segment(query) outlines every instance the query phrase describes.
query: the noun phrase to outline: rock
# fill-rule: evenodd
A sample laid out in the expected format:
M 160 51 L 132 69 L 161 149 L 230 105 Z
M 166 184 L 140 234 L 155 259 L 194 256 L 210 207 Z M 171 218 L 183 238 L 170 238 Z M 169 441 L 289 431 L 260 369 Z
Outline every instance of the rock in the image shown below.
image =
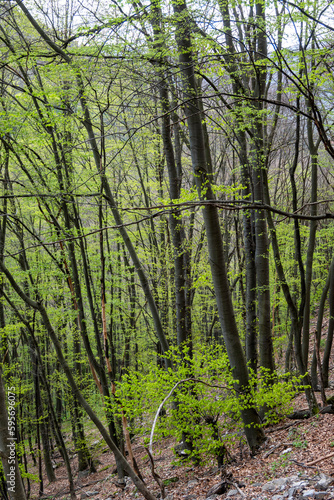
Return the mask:
M 276 486 L 270 482 L 262 486 L 262 490 L 263 492 L 268 491 L 273 491 L 278 488 L 276 487 L 278 486 Z
M 320 478 L 316 484 L 315 487 L 316 489 L 321 490 L 323 491 L 328 489 L 328 488 L 333 482 L 334 481 L 332 477 L 325 475 L 327 474 L 321 473 L 319 474 Z
M 231 497 L 237 495 L 238 495 L 239 491 L 238 493 L 238 490 L 234 489 L 232 489 L 227 493 L 227 497 Z
M 310 490 L 305 490 L 303 493 L 303 498 L 314 498 L 315 493 L 316 493 L 314 489 L 308 489 Z
M 301 488 L 307 487 L 309 484 L 309 482 L 307 481 L 299 481 L 292 483 L 292 487 L 300 489 Z
M 288 489 L 288 498 L 291 499 L 292 499 L 294 495 L 297 490 L 297 488 L 293 487 L 292 487 Z
M 228 488 L 228 484 L 224 481 L 223 481 L 213 486 L 207 493 L 206 498 L 209 498 L 214 495 L 220 495 L 226 492 Z
M 81 494 L 81 499 L 85 499 L 91 497 L 92 497 L 99 494 L 99 492 L 97 491 L 88 491 Z
M 328 494 L 328 492 L 326 491 L 322 491 L 318 492 L 313 489 L 308 489 L 310 490 L 305 490 L 303 493 L 303 498 L 307 498 L 318 499 L 324 499 Z
M 190 480 L 187 484 L 187 488 L 192 488 L 197 485 L 198 485 L 198 481 L 196 480 Z
M 78 478 L 82 478 L 86 477 L 90 475 L 90 470 L 88 469 L 81 471 L 78 472 Z
M 272 498 L 272 500 L 284 500 L 284 496 L 282 495 L 274 495 Z
M 290 481 L 296 481 L 301 477 L 298 475 L 291 475 L 293 476 L 289 476 L 288 479 Z
M 262 491 L 273 491 L 277 489 L 277 488 L 284 489 L 288 482 L 288 478 L 277 478 L 279 479 L 275 479 L 267 483 L 262 487 Z

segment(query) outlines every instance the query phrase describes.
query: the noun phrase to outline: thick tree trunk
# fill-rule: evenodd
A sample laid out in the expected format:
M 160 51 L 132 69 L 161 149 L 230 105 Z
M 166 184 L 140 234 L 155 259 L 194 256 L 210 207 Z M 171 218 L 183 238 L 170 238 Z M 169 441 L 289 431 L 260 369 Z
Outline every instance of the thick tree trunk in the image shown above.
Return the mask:
M 204 205 L 203 214 L 205 224 L 211 270 L 219 316 L 227 351 L 234 377 L 238 382 L 238 390 L 247 392 L 248 380 L 248 374 L 246 362 L 238 332 L 235 319 L 225 264 L 223 242 L 219 221 L 218 210 L 213 204 L 209 203 Z M 189 19 L 186 5 L 183 0 L 174 4 L 174 11 L 177 25 L 176 38 L 179 54 L 179 61 L 181 73 L 186 114 L 189 133 L 189 138 L 194 177 L 200 199 L 205 200 L 214 200 L 214 195 L 211 187 L 210 178 L 207 167 L 207 162 L 200 109 L 197 105 L 197 92 L 194 74 L 190 28 L 191 24 Z M 253 407 L 241 411 L 246 435 L 251 450 L 255 451 L 264 439 L 264 434 L 260 426 L 259 416 Z

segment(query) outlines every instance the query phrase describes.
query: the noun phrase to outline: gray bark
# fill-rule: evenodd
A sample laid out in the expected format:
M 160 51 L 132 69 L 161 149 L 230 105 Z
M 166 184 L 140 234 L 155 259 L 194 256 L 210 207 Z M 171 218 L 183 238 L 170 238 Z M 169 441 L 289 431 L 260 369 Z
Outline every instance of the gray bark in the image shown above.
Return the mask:
M 184 244 L 185 236 L 181 213 L 178 209 L 170 211 L 169 224 L 172 236 L 174 255 L 174 272 L 176 311 L 177 346 L 185 345 L 188 339 L 188 333 L 186 327 L 186 274 L 184 254 L 185 250 Z M 181 179 L 180 165 L 177 167 L 171 133 L 170 106 L 168 91 L 168 76 L 164 70 L 164 59 L 161 59 L 156 69 L 158 78 L 159 94 L 162 113 L 161 122 L 161 134 L 163 142 L 169 180 L 169 193 L 171 201 L 179 199 L 180 195 Z M 162 51 L 161 34 L 161 10 L 159 4 L 152 4 L 152 25 L 154 36 L 154 48 L 159 51 Z
M 311 293 L 313 258 L 315 246 L 317 226 L 317 221 L 311 219 L 310 223 L 309 238 L 305 267 L 305 301 L 303 323 L 302 351 L 303 359 L 305 366 L 308 367 L 309 347 L 310 312 L 311 306 L 310 299 Z M 308 145 L 311 158 L 311 215 L 313 216 L 317 215 L 317 204 L 318 178 L 318 158 L 317 156 L 319 141 L 317 145 L 314 142 L 312 126 L 312 121 L 308 118 L 307 125 Z
M 174 4 L 174 11 L 177 25 L 176 38 L 179 54 L 179 62 L 182 78 L 183 94 L 189 133 L 189 138 L 194 177 L 200 200 L 214 200 L 214 195 L 211 187 L 210 176 L 207 166 L 207 161 L 200 108 L 197 104 L 197 92 L 193 64 L 191 38 L 189 27 L 191 26 L 186 5 L 183 0 Z M 245 358 L 237 328 L 226 270 L 223 242 L 219 221 L 218 210 L 213 204 L 205 204 L 203 211 L 211 271 L 215 292 L 220 322 L 233 374 L 238 383 L 238 390 L 247 392 L 248 380 L 248 372 Z M 265 438 L 260 426 L 259 416 L 253 407 L 242 410 L 242 416 L 245 427 L 245 433 L 251 450 L 255 451 Z
M 329 363 L 332 346 L 333 341 L 334 323 L 334 266 L 331 266 L 330 274 L 329 293 L 329 319 L 328 328 L 325 346 L 322 363 L 322 367 L 318 367 L 322 372 L 324 387 L 329 387 Z M 320 330 L 319 341 L 319 346 L 320 344 L 321 332 Z

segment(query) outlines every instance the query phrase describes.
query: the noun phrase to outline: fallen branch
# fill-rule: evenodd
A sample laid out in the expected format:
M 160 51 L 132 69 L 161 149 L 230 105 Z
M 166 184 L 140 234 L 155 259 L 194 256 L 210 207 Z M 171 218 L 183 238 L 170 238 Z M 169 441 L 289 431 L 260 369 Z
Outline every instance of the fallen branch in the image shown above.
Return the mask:
M 325 456 L 323 456 L 313 461 L 306 464 L 307 466 L 311 466 L 323 460 L 325 460 L 334 456 L 334 452 L 331 453 Z
M 227 481 L 225 482 L 231 485 L 236 489 L 237 489 L 237 490 L 243 498 L 246 498 L 246 496 L 242 491 L 237 484 L 228 480 L 224 480 Z
M 293 446 L 293 443 L 281 443 L 275 446 L 267 452 L 265 453 L 264 458 L 266 458 L 276 451 L 276 450 L 282 446 Z
M 311 465 L 306 464 L 296 461 L 298 460 L 293 459 L 289 459 L 290 462 L 294 462 L 295 463 L 299 466 L 306 468 L 312 468 L 318 470 L 318 468 Z
M 296 420 L 294 419 L 303 420 L 308 419 L 312 416 L 310 411 L 308 410 L 310 409 L 302 409 L 304 410 L 300 410 L 296 411 L 289 415 L 287 415 L 287 418 Z
M 266 432 L 267 434 L 276 432 L 282 430 L 284 430 L 290 427 L 295 426 L 301 423 L 302 422 L 292 422 L 294 423 L 289 423 L 285 425 L 276 428 L 270 429 L 266 429 Z

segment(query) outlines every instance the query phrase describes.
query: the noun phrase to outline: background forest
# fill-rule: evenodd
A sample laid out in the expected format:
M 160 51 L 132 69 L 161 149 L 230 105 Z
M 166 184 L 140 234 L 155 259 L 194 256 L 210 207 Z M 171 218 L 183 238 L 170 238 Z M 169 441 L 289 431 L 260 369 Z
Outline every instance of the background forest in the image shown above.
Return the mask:
M 73 477 L 63 433 L 72 433 L 80 470 L 95 470 L 84 431 L 90 418 L 114 454 L 120 484 L 126 471 L 146 499 L 155 498 L 143 481 L 131 449 L 131 437 L 136 434 L 152 440 L 172 435 L 180 442 L 180 453 L 198 462 L 214 456 L 222 466 L 228 445 L 242 429 L 252 454 L 265 439 L 264 424 L 276 421 L 289 411 L 291 398 L 304 389 L 311 415 L 320 411 L 313 392 L 328 385 L 334 322 L 333 183 L 334 134 L 333 125 L 333 5 L 329 2 L 248 1 L 206 0 L 90 2 L 51 0 L 47 2 L 1 1 L 0 48 L 0 298 L 0 454 L 3 466 L 1 486 L 4 498 L 24 500 L 30 492 L 30 482 L 37 479 L 43 493 L 42 462 L 50 482 L 55 479 L 51 456 L 56 447 L 66 464 L 72 498 L 74 498 Z M 16 435 L 16 492 L 7 492 L 5 478 L 9 478 L 7 392 L 15 394 Z M 322 318 L 328 309 L 329 324 L 327 338 L 321 338 Z M 31 475 L 28 463 L 39 463 L 39 479 Z M 317 318 L 316 338 L 310 337 L 310 319 Z

